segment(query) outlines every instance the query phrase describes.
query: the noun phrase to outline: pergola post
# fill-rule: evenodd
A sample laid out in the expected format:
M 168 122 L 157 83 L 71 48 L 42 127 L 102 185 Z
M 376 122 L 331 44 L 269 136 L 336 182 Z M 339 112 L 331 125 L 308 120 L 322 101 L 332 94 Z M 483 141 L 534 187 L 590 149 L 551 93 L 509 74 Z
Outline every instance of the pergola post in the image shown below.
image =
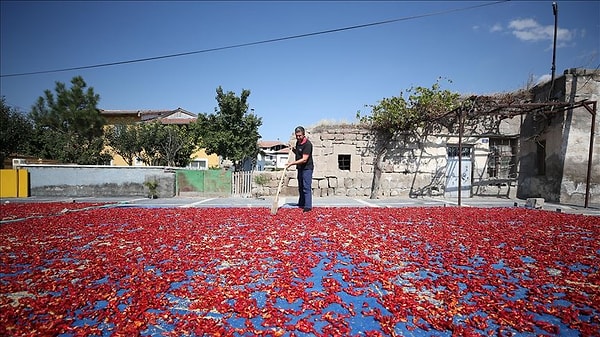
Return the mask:
M 597 104 L 596 100 L 591 102 L 583 102 L 583 106 L 590 112 L 592 118 L 591 121 L 590 142 L 589 146 L 588 163 L 587 167 L 586 186 L 585 199 L 584 204 L 584 208 L 588 208 L 589 202 L 590 186 L 592 169 L 593 151 L 594 140 L 595 130 L 595 125 L 597 108 Z M 590 103 L 592 106 L 590 109 Z
M 461 206 L 462 188 L 462 141 L 464 124 L 463 117 L 463 113 L 462 109 L 458 109 L 459 125 L 459 130 L 458 153 L 458 204 L 459 208 Z

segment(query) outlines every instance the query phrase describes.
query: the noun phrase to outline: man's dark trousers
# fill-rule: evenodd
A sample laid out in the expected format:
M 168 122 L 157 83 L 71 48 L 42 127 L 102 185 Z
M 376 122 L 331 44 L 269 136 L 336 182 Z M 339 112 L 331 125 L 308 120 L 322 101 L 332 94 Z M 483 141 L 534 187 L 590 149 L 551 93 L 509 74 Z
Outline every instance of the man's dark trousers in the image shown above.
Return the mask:
M 312 183 L 313 169 L 299 169 L 297 178 L 298 178 L 299 201 L 298 203 L 299 207 L 306 209 L 312 209 L 312 189 L 311 185 Z

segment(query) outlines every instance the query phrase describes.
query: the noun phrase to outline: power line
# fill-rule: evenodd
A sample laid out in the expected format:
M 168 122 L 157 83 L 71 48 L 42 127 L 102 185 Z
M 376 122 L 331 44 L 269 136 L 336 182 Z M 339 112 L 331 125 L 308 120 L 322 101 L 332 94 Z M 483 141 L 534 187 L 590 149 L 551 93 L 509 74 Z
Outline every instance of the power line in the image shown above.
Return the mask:
M 511 0 L 503 0 L 490 3 L 471 6 L 431 13 L 393 19 L 376 22 L 333 29 L 278 38 L 264 40 L 233 45 L 206 49 L 201 50 L 144 58 L 106 63 L 84 66 L 39 71 L 7 74 L 1 74 L 0 77 L 16 77 L 61 72 L 88 69 L 120 65 L 150 61 L 191 55 L 231 49 L 257 45 L 283 41 L 308 37 L 344 31 L 357 29 L 411 20 L 440 15 L 494 5 L 510 1 Z

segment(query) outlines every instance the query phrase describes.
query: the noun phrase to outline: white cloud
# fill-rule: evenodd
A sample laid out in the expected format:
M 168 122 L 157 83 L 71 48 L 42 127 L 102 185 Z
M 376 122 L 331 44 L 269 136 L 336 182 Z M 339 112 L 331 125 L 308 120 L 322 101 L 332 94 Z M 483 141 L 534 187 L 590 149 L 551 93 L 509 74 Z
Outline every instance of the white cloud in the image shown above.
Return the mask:
M 557 40 L 560 41 L 570 41 L 576 33 L 576 30 L 571 31 L 567 29 L 563 29 L 559 28 L 557 30 Z
M 552 25 L 543 26 L 533 19 L 517 19 L 511 21 L 508 26 L 514 36 L 523 41 L 533 41 L 554 40 L 554 26 Z M 564 43 L 572 39 L 575 32 L 562 28 L 557 28 L 557 41 L 560 41 Z
M 490 28 L 490 32 L 498 32 L 503 30 L 503 28 L 501 24 L 495 24 Z
M 514 20 L 509 23 L 509 28 L 513 29 L 518 31 L 531 29 L 536 28 L 540 26 L 535 20 L 531 19 L 516 19 L 518 20 Z

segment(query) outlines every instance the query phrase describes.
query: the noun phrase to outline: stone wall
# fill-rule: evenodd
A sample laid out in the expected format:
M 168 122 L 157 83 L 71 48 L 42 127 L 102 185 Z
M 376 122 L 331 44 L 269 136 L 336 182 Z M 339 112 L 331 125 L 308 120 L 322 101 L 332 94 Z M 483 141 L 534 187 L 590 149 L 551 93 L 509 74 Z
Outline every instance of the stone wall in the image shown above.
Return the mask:
M 313 157 L 315 164 L 313 179 L 313 196 L 318 197 L 331 196 L 370 197 L 374 173 L 375 149 L 375 134 L 370 130 L 356 124 L 316 125 L 307 129 L 307 137 L 313 142 Z M 457 135 L 446 133 L 428 137 L 422 144 L 404 138 L 396 140 L 382 163 L 381 183 L 378 197 L 395 196 L 439 196 L 444 194 L 446 182 L 447 146 L 459 144 Z M 472 146 L 472 176 L 473 194 L 500 196 L 505 196 L 517 190 L 505 182 L 489 182 L 486 165 L 489 152 L 488 136 L 473 136 L 463 138 L 463 146 Z M 272 195 L 276 193 L 281 172 L 260 172 L 269 176 L 271 180 L 264 186 L 256 186 L 253 194 Z M 285 176 L 281 195 L 298 195 L 298 182 L 295 169 L 293 165 Z M 521 122 L 518 118 L 503 120 L 497 129 L 506 136 L 516 136 Z M 289 142 L 293 143 L 296 139 L 290 138 Z

